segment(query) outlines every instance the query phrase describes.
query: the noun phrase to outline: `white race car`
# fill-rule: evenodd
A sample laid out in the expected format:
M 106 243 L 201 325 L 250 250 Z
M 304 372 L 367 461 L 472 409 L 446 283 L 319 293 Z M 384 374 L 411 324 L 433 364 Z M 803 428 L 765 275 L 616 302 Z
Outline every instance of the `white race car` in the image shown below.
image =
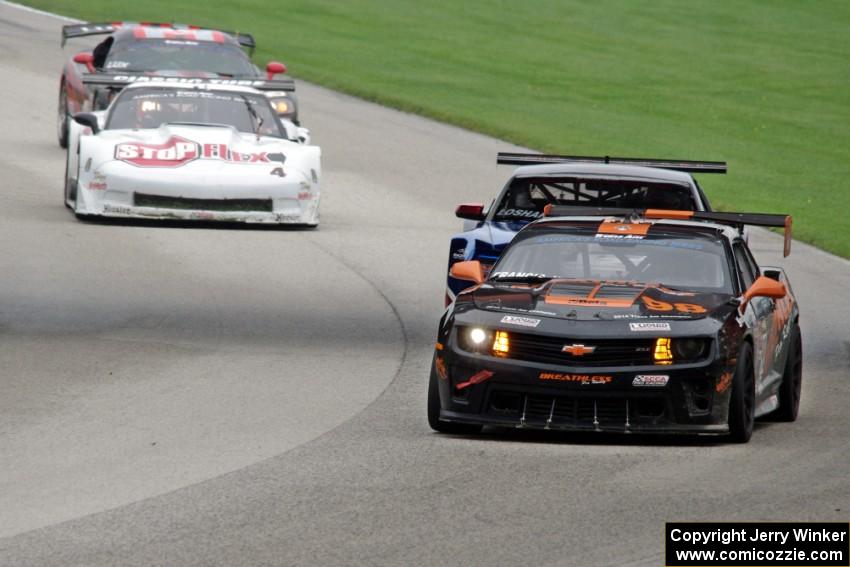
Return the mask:
M 255 88 L 228 84 L 224 81 L 184 83 L 150 80 L 123 87 L 105 111 L 75 115 L 70 127 L 64 202 L 80 217 L 99 216 L 114 217 L 318 225 L 321 175 L 321 148 L 309 144 L 309 132 L 277 117 L 267 97 Z

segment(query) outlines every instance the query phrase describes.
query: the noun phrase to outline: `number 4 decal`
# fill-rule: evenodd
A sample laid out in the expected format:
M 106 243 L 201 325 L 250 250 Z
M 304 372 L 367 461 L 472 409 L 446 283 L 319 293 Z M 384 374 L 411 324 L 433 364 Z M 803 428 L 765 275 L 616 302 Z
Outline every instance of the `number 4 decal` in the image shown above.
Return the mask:
M 280 177 L 284 177 L 285 175 L 284 171 L 282 167 L 275 167 L 270 173 L 270 175 L 276 175 Z

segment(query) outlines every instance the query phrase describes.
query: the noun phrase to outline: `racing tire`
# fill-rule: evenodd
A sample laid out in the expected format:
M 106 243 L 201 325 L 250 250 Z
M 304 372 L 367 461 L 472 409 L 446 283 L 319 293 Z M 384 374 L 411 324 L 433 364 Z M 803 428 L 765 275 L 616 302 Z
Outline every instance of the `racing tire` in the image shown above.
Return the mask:
M 69 129 L 68 120 L 67 92 L 64 78 L 60 81 L 60 86 L 57 109 L 57 134 L 59 146 L 62 148 L 67 148 L 68 144 Z
M 791 422 L 796 420 L 798 416 L 802 382 L 802 343 L 799 325 L 795 323 L 791 333 L 788 353 L 781 383 L 778 391 L 779 399 L 779 406 L 770 416 L 774 421 Z
M 439 416 L 441 406 L 439 394 L 439 387 L 438 378 L 434 362 L 432 360 L 428 392 L 428 421 L 431 428 L 437 432 L 451 434 L 472 434 L 479 433 L 484 426 L 481 425 L 442 421 Z
M 735 443 L 748 443 L 752 435 L 755 419 L 755 388 L 752 347 L 748 342 L 744 342 L 739 353 L 736 369 L 733 377 L 728 419 L 729 431 L 729 440 Z

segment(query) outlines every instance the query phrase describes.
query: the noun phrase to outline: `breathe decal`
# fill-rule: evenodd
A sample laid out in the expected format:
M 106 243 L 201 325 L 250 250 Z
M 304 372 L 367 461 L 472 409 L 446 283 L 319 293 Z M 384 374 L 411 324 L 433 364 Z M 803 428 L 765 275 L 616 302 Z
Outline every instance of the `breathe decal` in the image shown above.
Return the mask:
M 202 144 L 177 136 L 171 136 L 164 144 L 151 144 L 128 142 L 117 144 L 115 148 L 115 159 L 140 167 L 179 167 L 197 159 L 219 160 L 234 163 L 263 163 L 267 164 L 275 161 L 283 163 L 286 158 L 281 154 L 270 154 L 263 152 L 242 153 L 231 150 L 227 144 Z

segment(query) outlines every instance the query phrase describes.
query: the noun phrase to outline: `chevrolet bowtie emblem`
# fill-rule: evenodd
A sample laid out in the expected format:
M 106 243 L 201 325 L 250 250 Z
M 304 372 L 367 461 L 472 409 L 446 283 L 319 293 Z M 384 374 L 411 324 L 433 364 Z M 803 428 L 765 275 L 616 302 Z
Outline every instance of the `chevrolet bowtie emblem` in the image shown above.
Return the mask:
M 568 353 L 574 356 L 582 356 L 587 354 L 591 354 L 595 351 L 596 347 L 592 346 L 586 346 L 582 344 L 574 344 L 570 345 L 566 345 L 562 348 L 562 352 Z

